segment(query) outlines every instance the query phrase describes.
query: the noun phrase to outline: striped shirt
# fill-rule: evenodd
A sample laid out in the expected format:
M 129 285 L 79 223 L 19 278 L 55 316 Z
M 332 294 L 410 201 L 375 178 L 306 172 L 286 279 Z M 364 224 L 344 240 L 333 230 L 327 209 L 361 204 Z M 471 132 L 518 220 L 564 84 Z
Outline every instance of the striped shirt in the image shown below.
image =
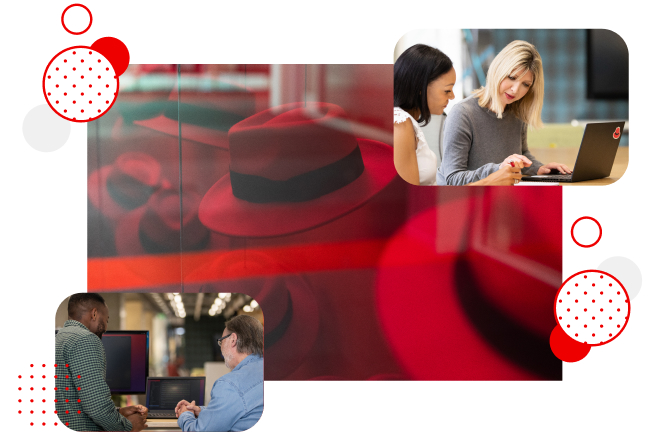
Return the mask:
M 55 344 L 56 381 L 55 385 L 56 395 L 56 411 L 61 422 L 76 431 L 131 431 L 133 425 L 121 415 L 111 399 L 110 390 L 106 382 L 106 358 L 101 340 L 79 321 L 68 320 L 56 335 Z

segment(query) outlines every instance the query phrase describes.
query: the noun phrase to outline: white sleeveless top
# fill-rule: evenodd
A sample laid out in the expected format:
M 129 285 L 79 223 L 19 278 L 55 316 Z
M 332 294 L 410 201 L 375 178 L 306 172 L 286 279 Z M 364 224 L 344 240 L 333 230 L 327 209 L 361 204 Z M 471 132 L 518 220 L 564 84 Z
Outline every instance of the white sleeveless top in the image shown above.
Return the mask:
M 437 159 L 435 154 L 429 147 L 420 126 L 410 114 L 398 107 L 394 107 L 394 123 L 401 123 L 410 118 L 413 127 L 417 144 L 416 152 L 419 175 L 419 179 L 420 185 L 436 185 L 437 165 Z

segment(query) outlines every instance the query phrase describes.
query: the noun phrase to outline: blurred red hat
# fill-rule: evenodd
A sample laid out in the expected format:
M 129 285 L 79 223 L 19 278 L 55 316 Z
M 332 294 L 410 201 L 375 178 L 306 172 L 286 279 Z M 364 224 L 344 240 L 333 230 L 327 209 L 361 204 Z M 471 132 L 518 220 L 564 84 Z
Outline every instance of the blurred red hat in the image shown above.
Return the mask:
M 113 164 L 102 167 L 90 174 L 88 181 L 88 194 L 90 202 L 104 215 L 112 219 L 116 219 L 145 204 L 160 185 L 161 179 L 161 166 L 157 160 L 147 154 L 139 152 L 128 152 L 119 156 Z
M 200 220 L 211 230 L 231 236 L 254 237 L 266 237 L 290 234 L 319 226 L 344 215 L 362 205 L 386 186 L 396 176 L 391 146 L 375 141 L 355 138 L 351 130 L 351 125 L 343 109 L 336 105 L 325 103 L 292 103 L 263 111 L 236 124 L 229 130 L 230 172 L 215 183 L 203 198 L 199 210 Z
M 145 206 L 134 211 L 119 221 L 116 231 L 116 248 L 119 255 L 163 254 L 162 253 L 180 252 L 183 238 L 183 251 L 191 251 L 204 248 L 208 242 L 210 233 L 200 222 L 197 216 L 197 211 L 200 199 L 199 194 L 189 191 L 183 191 L 183 233 L 181 233 L 180 202 L 178 190 L 162 189 L 153 194 Z
M 314 291 L 303 276 L 288 272 L 285 265 L 268 254 L 256 251 L 233 251 L 222 254 L 212 262 L 196 269 L 186 277 L 186 288 L 195 288 L 198 280 L 208 279 L 212 281 L 197 288 L 197 292 L 234 292 L 247 294 L 258 302 L 263 312 L 265 332 L 265 380 L 284 379 L 292 374 L 302 363 L 313 347 L 319 328 L 319 313 Z
M 481 279 L 472 272 L 474 267 L 485 268 L 487 274 L 494 274 L 511 284 L 506 297 L 516 294 L 526 301 L 539 298 L 551 289 L 547 284 L 536 279 L 520 280 L 520 269 L 500 267 L 490 258 L 477 256 L 476 252 L 465 247 L 476 233 L 468 231 L 476 219 L 483 233 L 496 228 L 490 219 L 475 212 L 460 211 L 463 201 L 454 201 L 424 212 L 413 218 L 389 241 L 379 263 L 376 285 L 377 312 L 388 342 L 397 359 L 410 378 L 418 380 L 520 380 L 561 379 L 561 362 L 552 354 L 546 337 L 537 336 L 536 323 L 531 322 L 532 317 L 554 321 L 551 303 L 547 310 L 525 316 L 516 317 L 504 311 L 499 303 L 483 290 Z M 474 209 L 490 200 L 473 196 L 469 189 L 466 206 Z M 447 229 L 451 219 L 459 224 L 460 229 Z M 447 248 L 455 244 L 463 246 L 458 252 Z

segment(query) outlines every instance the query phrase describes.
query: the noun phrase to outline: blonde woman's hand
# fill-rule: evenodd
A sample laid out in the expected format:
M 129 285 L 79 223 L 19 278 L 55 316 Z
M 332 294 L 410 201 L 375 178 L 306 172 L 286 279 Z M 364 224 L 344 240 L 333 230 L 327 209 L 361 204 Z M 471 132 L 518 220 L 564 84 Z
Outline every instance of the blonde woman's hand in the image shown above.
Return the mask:
M 521 161 L 515 161 L 515 167 L 507 166 L 499 169 L 498 171 L 491 174 L 477 184 L 479 185 L 492 186 L 509 186 L 514 185 L 519 182 L 522 177 L 521 172 L 522 165 Z
M 564 164 L 556 163 L 557 162 L 552 162 L 547 164 L 540 167 L 537 174 L 540 175 L 550 174 L 552 170 L 557 170 L 559 174 L 571 174 L 572 170 Z
M 512 161 L 516 166 L 521 165 L 520 168 L 532 166 L 532 161 L 525 156 L 517 154 L 509 155 L 500 165 L 500 169 L 511 165 Z

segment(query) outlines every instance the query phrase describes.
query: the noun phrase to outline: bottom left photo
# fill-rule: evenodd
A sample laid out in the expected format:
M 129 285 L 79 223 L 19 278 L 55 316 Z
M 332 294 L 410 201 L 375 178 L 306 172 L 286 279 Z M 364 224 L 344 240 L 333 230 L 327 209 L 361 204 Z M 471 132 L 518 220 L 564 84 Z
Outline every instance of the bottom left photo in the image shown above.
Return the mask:
M 264 347 L 264 319 L 260 305 L 248 295 L 237 293 L 77 293 L 65 299 L 57 309 L 55 321 L 55 412 L 62 424 L 75 431 L 167 431 L 174 432 L 203 431 L 222 432 L 247 430 L 257 423 L 263 413 Z

